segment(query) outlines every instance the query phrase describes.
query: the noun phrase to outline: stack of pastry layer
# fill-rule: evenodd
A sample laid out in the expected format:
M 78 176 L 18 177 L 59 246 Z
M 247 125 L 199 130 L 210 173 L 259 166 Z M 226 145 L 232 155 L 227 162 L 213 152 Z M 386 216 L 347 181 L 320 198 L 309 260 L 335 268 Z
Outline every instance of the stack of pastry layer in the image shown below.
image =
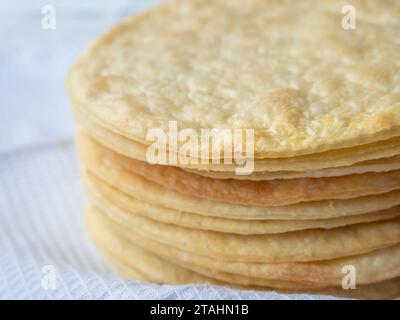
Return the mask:
M 172 0 L 147 12 L 124 21 L 94 43 L 79 59 L 68 76 L 67 85 L 78 124 L 77 142 L 88 203 L 87 215 L 90 232 L 95 243 L 113 265 L 126 277 L 161 283 L 210 283 L 251 289 L 319 293 L 366 298 L 388 298 L 400 295 L 400 47 L 398 36 L 400 5 L 394 2 L 374 1 L 368 5 L 361 1 L 351 1 L 357 10 L 358 24 L 356 31 L 344 30 L 341 26 L 341 1 L 276 1 L 238 0 L 228 1 Z M 254 173 L 237 176 L 235 164 L 214 163 L 210 152 L 201 162 L 150 164 L 145 156 L 150 143 L 145 137 L 149 130 L 156 128 L 168 131 L 170 121 L 199 135 L 202 128 L 254 129 Z M 356 288 L 348 289 L 345 281 L 355 281 Z M 355 273 L 355 278 L 344 278 Z

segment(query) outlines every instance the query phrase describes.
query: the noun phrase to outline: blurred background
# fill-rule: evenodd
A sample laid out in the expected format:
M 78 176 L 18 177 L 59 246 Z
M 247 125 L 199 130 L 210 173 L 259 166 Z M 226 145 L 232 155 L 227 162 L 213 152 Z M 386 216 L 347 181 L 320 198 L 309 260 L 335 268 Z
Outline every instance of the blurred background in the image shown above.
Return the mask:
M 0 152 L 8 152 L 18 149 L 61 142 L 70 141 L 73 134 L 73 129 L 68 99 L 63 84 L 65 76 L 69 68 L 81 51 L 108 28 L 122 18 L 156 4 L 160 0 L 87 0 L 83 1 L 59 0 L 42 1 L 36 0 L 0 0 L 0 75 L 1 103 Z M 48 23 L 46 7 L 49 5 L 55 8 L 55 29 L 44 29 L 42 25 Z

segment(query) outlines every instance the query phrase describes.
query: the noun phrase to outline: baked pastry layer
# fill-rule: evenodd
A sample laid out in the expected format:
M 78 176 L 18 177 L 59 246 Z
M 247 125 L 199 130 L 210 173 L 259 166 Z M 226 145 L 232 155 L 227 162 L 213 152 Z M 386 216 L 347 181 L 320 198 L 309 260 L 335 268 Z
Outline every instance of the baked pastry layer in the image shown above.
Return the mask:
M 139 15 L 129 18 L 108 32 L 91 46 L 79 59 L 68 76 L 67 87 L 75 106 L 91 114 L 103 127 L 147 145 L 146 134 L 149 128 L 162 128 L 168 131 L 168 121 L 176 120 L 180 129 L 190 128 L 198 134 L 201 128 L 255 129 L 255 154 L 256 158 L 289 157 L 366 144 L 400 136 L 400 43 L 398 39 L 400 4 L 396 1 L 305 1 L 217 0 L 213 1 L 191 0 L 173 0 Z M 355 31 L 344 30 L 340 24 L 343 18 L 342 6 L 350 4 L 356 8 L 358 25 Z

